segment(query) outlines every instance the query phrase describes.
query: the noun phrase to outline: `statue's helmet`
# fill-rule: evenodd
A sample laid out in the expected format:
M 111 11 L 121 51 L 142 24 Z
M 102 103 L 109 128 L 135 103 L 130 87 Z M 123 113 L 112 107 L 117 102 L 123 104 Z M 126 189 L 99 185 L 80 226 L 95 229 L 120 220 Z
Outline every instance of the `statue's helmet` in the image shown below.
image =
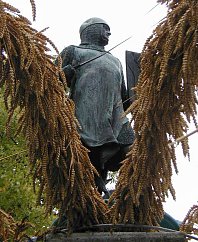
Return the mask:
M 92 25 L 99 24 L 104 24 L 108 26 L 109 27 L 107 23 L 107 22 L 100 18 L 95 17 L 91 18 L 90 18 L 84 22 L 83 23 L 80 27 L 79 32 L 80 32 L 80 36 L 82 32 L 88 27 Z
M 104 46 L 108 44 L 108 38 L 110 35 L 110 28 L 106 21 L 103 20 L 103 19 L 95 17 L 91 18 L 90 18 L 81 24 L 79 31 L 80 33 L 81 43 L 86 44 L 94 44 L 102 46 Z

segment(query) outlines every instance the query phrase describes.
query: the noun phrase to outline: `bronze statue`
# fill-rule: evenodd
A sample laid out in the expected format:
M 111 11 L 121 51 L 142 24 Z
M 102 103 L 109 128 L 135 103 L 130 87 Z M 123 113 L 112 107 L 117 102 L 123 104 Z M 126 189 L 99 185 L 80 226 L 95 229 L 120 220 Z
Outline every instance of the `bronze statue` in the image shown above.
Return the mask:
M 67 79 L 70 90 L 70 96 L 74 101 L 76 109 L 76 116 L 80 124 L 79 134 L 83 143 L 90 151 L 89 156 L 92 163 L 96 168 L 99 173 L 100 177 L 96 176 L 95 181 L 99 192 L 109 193 L 105 186 L 108 171 L 117 171 L 120 167 L 120 163 L 124 158 L 129 147 L 133 142 L 134 136 L 133 131 L 127 117 L 124 115 L 124 111 L 130 104 L 127 94 L 124 80 L 123 69 L 120 61 L 110 53 L 106 51 L 104 47 L 108 44 L 110 34 L 110 27 L 104 20 L 95 17 L 87 20 L 80 26 L 80 36 L 81 42 L 79 46 L 70 45 L 61 52 L 61 56 L 63 61 L 63 69 Z

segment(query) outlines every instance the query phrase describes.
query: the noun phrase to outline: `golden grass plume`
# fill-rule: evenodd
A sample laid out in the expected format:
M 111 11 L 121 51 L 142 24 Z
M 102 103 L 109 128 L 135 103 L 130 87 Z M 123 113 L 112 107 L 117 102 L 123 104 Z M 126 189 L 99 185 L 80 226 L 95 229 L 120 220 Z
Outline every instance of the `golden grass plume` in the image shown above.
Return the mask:
M 74 104 L 66 95 L 67 86 L 65 77 L 61 69 L 61 60 L 58 56 L 58 65 L 54 65 L 54 58 L 49 54 L 50 46 L 59 54 L 57 49 L 53 42 L 40 32 L 31 27 L 31 22 L 20 14 L 19 10 L 8 4 L 0 0 L 0 13 L 1 17 L 0 26 L 0 88 L 4 88 L 4 98 L 9 116 L 7 123 L 7 134 L 10 132 L 9 125 L 15 111 L 19 110 L 20 116 L 18 122 L 18 128 L 17 133 L 23 133 L 26 139 L 29 151 L 29 159 L 34 181 L 34 184 L 39 184 L 38 203 L 42 197 L 46 208 L 46 213 L 50 213 L 54 207 L 60 209 L 60 215 L 66 215 L 68 220 L 68 228 L 107 222 L 107 217 L 105 214 L 107 206 L 95 187 L 94 178 L 96 171 L 90 161 L 88 155 L 88 151 L 82 144 L 78 132 L 78 123 L 74 113 L 75 109 Z
M 132 103 L 127 112 L 132 114 L 136 139 L 121 168 L 115 191 L 109 202 L 116 201 L 110 211 L 113 223 L 136 223 L 154 225 L 158 225 L 163 217 L 163 203 L 170 192 L 175 200 L 175 193 L 171 179 L 173 171 L 172 166 L 177 173 L 177 166 L 175 152 L 175 148 L 168 145 L 178 138 L 184 136 L 188 129 L 188 122 L 193 121 L 197 128 L 196 113 L 197 100 L 196 93 L 198 82 L 198 4 L 197 0 L 170 0 L 168 1 L 157 1 L 160 3 L 166 3 L 168 11 L 166 18 L 161 21 L 147 40 L 141 54 L 141 61 L 140 65 L 141 71 L 137 85 L 135 89 L 137 100 Z M 186 138 L 181 140 L 182 149 L 185 156 L 189 156 L 189 150 L 188 139 L 186 135 Z

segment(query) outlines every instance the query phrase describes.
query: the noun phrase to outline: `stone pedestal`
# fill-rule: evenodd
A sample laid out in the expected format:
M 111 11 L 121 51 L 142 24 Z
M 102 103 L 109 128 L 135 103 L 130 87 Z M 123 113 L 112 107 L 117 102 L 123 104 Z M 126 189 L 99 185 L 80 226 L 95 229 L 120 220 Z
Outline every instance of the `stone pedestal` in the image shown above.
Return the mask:
M 48 234 L 46 240 L 46 242 L 107 242 L 105 241 L 112 242 L 185 242 L 187 241 L 185 237 L 182 233 L 178 232 L 111 232 L 85 232 L 83 233 L 74 233 L 69 236 L 63 233 L 52 234 Z

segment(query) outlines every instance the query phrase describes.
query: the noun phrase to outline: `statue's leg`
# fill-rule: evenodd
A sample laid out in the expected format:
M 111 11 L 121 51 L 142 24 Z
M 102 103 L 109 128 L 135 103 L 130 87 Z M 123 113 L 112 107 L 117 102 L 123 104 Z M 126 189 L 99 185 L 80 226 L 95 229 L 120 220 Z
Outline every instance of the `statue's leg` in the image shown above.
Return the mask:
M 101 194 L 103 193 L 108 197 L 109 197 L 109 193 L 106 187 L 106 183 L 109 170 L 116 171 L 119 169 L 120 165 L 119 162 L 123 159 L 119 157 L 122 152 L 120 154 L 120 148 L 121 146 L 115 143 L 109 143 L 111 144 L 107 144 L 97 147 L 86 147 L 90 150 L 89 155 L 90 160 L 98 172 L 100 176 L 95 175 L 95 183 L 98 190 Z M 110 166 L 106 165 L 107 164 L 109 164 L 110 162 Z
M 103 192 L 109 196 L 108 194 L 108 190 L 106 188 L 105 180 L 107 176 L 107 172 L 109 171 L 103 169 L 103 167 L 101 165 L 101 159 L 100 161 L 101 153 L 101 147 L 86 147 L 88 148 L 90 152 L 89 153 L 89 157 L 91 162 L 94 166 L 98 172 L 99 174 L 99 176 L 95 175 L 95 182 L 96 186 L 98 189 L 99 193 L 101 193 L 102 195 Z
M 120 149 L 120 146 L 116 143 L 108 143 L 110 144 L 106 144 L 102 146 L 101 145 L 100 158 L 100 162 L 102 169 L 105 169 L 105 164 L 113 157 L 117 154 Z
M 126 158 L 126 154 L 127 154 L 130 148 L 130 145 L 120 145 L 120 148 L 118 152 L 105 163 L 105 169 L 106 169 L 110 171 L 114 172 L 119 170 L 121 166 L 121 162 Z

